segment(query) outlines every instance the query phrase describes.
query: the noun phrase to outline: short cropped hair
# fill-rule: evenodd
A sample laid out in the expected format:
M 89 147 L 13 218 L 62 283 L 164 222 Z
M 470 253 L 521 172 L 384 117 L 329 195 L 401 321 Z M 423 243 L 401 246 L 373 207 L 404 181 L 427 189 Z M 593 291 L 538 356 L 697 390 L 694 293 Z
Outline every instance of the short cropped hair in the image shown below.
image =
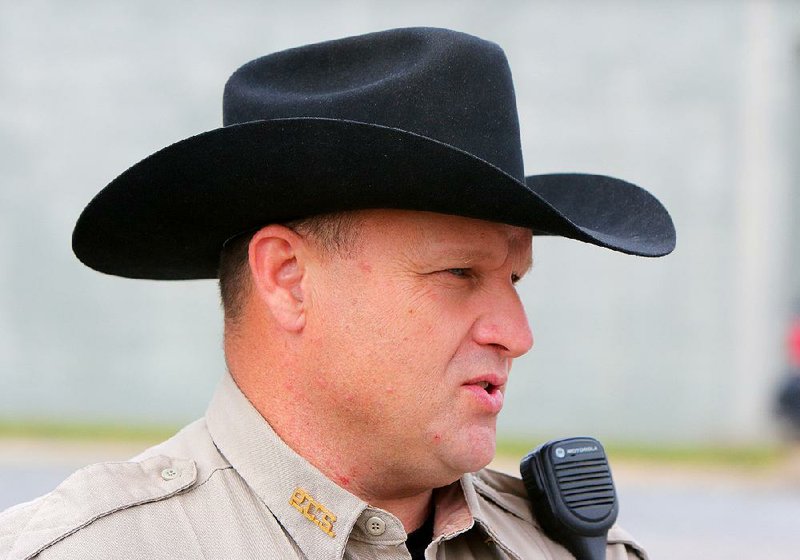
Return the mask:
M 254 232 L 250 231 L 235 237 L 225 243 L 221 252 L 218 271 L 219 283 L 222 305 L 226 322 L 235 322 L 240 318 L 251 286 L 248 253 L 250 241 Z M 345 211 L 314 216 L 289 222 L 283 224 L 304 237 L 308 238 L 325 253 L 334 255 L 345 256 L 351 254 L 356 250 L 361 222 L 358 211 Z

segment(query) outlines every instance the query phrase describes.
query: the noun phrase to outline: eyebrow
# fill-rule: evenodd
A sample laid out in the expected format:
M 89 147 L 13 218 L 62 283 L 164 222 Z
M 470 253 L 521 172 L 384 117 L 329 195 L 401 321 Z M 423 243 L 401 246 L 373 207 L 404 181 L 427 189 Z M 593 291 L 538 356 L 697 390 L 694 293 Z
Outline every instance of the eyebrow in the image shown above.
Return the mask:
M 466 245 L 462 247 L 450 247 L 435 252 L 437 256 L 445 258 L 453 258 L 454 260 L 463 261 L 466 265 L 477 260 L 488 260 L 494 258 L 495 254 L 491 251 L 471 245 Z
M 463 264 L 468 265 L 476 261 L 492 259 L 496 257 L 495 253 L 484 248 L 469 244 L 463 246 L 443 248 L 436 252 L 439 257 L 444 258 L 451 258 Z M 533 258 L 531 254 L 527 252 L 520 261 L 520 269 L 513 271 L 521 278 L 529 272 L 533 265 Z M 508 255 L 513 257 L 512 254 L 520 244 L 513 240 L 509 240 Z

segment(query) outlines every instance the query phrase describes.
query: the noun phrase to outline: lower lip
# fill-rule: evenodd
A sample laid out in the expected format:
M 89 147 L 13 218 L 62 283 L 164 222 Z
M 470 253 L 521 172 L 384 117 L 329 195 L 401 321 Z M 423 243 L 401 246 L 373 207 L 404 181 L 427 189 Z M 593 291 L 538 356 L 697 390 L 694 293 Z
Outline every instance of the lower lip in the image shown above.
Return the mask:
M 494 414 L 499 413 L 502 408 L 504 401 L 504 395 L 500 388 L 495 386 L 488 391 L 479 385 L 470 384 L 462 386 L 473 395 L 475 399 L 485 411 Z

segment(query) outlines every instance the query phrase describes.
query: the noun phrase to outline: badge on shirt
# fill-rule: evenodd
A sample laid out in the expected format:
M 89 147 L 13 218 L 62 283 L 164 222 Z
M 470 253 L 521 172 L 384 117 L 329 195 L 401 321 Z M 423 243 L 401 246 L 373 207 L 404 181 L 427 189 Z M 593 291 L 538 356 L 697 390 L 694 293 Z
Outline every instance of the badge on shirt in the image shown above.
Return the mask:
M 324 532 L 331 537 L 335 537 L 335 533 L 333 530 L 333 525 L 337 518 L 334 514 L 323 505 L 312 497 L 309 493 L 298 486 L 294 491 L 289 501 L 292 506 L 303 514 L 306 518 L 314 523 Z

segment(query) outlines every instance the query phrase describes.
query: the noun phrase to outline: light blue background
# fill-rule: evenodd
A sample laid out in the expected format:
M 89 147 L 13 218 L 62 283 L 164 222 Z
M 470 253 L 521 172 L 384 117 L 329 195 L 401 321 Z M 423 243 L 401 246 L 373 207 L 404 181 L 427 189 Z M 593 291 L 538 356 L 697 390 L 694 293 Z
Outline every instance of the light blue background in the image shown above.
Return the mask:
M 576 2 L 365 2 L 80 2 L 3 2 L 0 6 L 0 418 L 182 423 L 200 415 L 223 367 L 219 307 L 214 282 L 150 282 L 108 277 L 82 267 L 70 252 L 71 227 L 82 208 L 101 187 L 130 165 L 171 142 L 220 126 L 222 84 L 237 66 L 260 55 L 301 44 L 392 27 L 426 25 L 456 28 L 498 42 L 507 51 L 516 83 L 527 173 L 578 171 L 611 174 L 648 187 L 672 210 L 679 234 L 676 254 L 660 260 L 637 259 L 561 239 L 535 240 L 535 269 L 520 286 L 537 340 L 534 351 L 515 365 L 501 431 L 553 436 L 579 432 L 620 440 L 752 442 L 775 435 L 770 411 L 772 391 L 783 366 L 783 337 L 792 302 L 800 293 L 798 265 L 798 138 L 800 11 L 799 2 Z

